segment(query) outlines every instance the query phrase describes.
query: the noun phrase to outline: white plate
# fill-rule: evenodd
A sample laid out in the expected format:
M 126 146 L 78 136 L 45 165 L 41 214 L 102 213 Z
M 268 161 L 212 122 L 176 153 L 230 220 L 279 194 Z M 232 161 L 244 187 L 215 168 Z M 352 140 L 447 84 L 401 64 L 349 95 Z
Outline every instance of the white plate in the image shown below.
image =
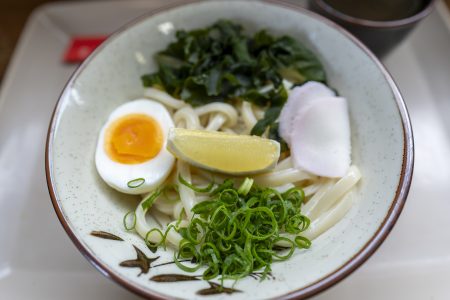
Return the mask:
M 75 67 L 61 64 L 60 58 L 71 34 L 98 34 L 109 33 L 133 17 L 159 5 L 165 1 L 104 1 L 87 3 L 50 4 L 37 11 L 29 21 L 3 83 L 0 98 L 0 239 L 0 294 L 6 299 L 113 299 L 134 298 L 132 294 L 104 278 L 84 260 L 66 236 L 53 211 L 46 187 L 43 167 L 45 135 L 53 106 L 65 82 Z M 450 80 L 450 34 L 439 15 L 433 12 L 402 45 L 384 61 L 398 83 L 410 110 L 416 140 L 416 156 L 415 175 L 409 198 L 402 215 L 393 232 L 375 255 L 355 273 L 337 286 L 318 296 L 318 299 L 447 299 L 450 294 L 450 286 L 445 284 L 450 276 L 450 236 L 443 231 L 450 226 L 448 195 L 450 191 L 450 120 L 444 117 L 449 114 Z

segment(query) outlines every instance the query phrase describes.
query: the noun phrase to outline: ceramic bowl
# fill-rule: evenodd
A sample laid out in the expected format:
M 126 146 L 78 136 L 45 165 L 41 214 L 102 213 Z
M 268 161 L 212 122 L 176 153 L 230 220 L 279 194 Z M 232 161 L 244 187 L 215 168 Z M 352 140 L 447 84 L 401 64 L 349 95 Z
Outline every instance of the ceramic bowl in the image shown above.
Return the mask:
M 46 168 L 49 191 L 56 213 L 67 233 L 84 256 L 102 273 L 134 292 L 149 298 L 205 298 L 201 293 L 215 293 L 214 299 L 222 297 L 229 299 L 303 298 L 315 294 L 338 282 L 360 266 L 380 245 L 394 225 L 405 202 L 411 181 L 413 162 L 413 142 L 410 122 L 405 105 L 395 84 L 384 68 L 366 48 L 349 34 L 330 21 L 300 8 L 275 1 L 196 1 L 172 6 L 147 14 L 115 33 L 84 62 L 71 78 L 64 90 L 55 109 L 48 134 L 46 158 Z M 325 66 L 330 84 L 348 99 L 351 120 L 352 140 L 352 160 L 360 168 L 363 177 L 356 189 L 357 200 L 348 214 L 335 226 L 317 239 L 309 250 L 299 251 L 288 261 L 273 264 L 272 275 L 266 280 L 250 277 L 241 280 L 231 289 L 219 291 L 214 284 L 192 278 L 188 281 L 176 282 L 158 282 L 156 275 L 182 272 L 171 263 L 173 255 L 170 251 L 151 252 L 137 235 L 126 231 L 122 224 L 123 215 L 137 206 L 137 198 L 115 192 L 101 180 L 95 169 L 94 154 L 99 131 L 112 110 L 119 105 L 144 94 L 139 76 L 155 69 L 153 55 L 174 39 L 174 29 L 190 29 L 204 27 L 224 18 L 241 23 L 249 33 L 264 28 L 277 35 L 288 34 L 301 41 L 316 53 Z

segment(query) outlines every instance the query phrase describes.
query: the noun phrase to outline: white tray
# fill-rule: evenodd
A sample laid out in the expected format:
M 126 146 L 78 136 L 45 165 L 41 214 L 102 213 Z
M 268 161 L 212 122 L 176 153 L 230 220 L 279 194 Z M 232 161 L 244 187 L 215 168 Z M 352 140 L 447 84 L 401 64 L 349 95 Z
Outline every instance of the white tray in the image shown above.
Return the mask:
M 72 35 L 108 34 L 132 18 L 169 2 L 163 0 L 143 1 L 105 1 L 49 4 L 35 11 L 24 30 L 0 91 L 0 299 L 133 299 L 135 296 L 101 275 L 81 256 L 64 232 L 52 208 L 45 181 L 44 162 L 44 147 L 49 119 L 60 92 L 76 66 L 61 64 L 62 53 Z M 416 154 L 415 172 L 409 198 L 401 217 L 388 239 L 368 262 L 341 283 L 319 295 L 314 299 L 410 299 L 450 299 L 450 198 L 450 28 L 443 20 L 450 18 L 442 2 L 438 2 L 439 9 L 417 27 L 411 36 L 384 61 L 402 91 L 410 112 L 415 136 Z

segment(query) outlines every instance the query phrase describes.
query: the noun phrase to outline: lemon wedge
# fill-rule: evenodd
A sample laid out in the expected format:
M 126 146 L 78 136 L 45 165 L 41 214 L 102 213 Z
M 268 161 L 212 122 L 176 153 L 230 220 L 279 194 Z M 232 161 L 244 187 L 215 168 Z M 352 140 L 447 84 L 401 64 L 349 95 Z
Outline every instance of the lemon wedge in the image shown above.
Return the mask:
M 261 172 L 274 168 L 279 158 L 280 152 L 280 144 L 276 141 L 256 136 L 242 135 L 220 132 L 200 130 L 192 130 L 180 128 L 171 128 L 168 135 L 168 140 L 167 149 L 177 158 L 195 166 L 214 171 L 236 175 L 252 174 Z

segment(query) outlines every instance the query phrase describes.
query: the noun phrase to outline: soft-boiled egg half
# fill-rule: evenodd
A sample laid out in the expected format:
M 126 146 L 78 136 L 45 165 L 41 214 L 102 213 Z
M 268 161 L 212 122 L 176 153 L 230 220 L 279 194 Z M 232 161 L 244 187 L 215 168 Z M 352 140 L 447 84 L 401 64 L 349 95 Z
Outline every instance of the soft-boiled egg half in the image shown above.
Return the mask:
M 145 99 L 137 99 L 117 107 L 110 115 L 106 123 L 100 131 L 95 157 L 96 167 L 101 177 L 108 185 L 121 192 L 131 194 L 142 194 L 153 190 L 163 182 L 171 172 L 175 159 L 166 149 L 168 130 L 174 126 L 170 114 L 164 106 L 157 102 Z

